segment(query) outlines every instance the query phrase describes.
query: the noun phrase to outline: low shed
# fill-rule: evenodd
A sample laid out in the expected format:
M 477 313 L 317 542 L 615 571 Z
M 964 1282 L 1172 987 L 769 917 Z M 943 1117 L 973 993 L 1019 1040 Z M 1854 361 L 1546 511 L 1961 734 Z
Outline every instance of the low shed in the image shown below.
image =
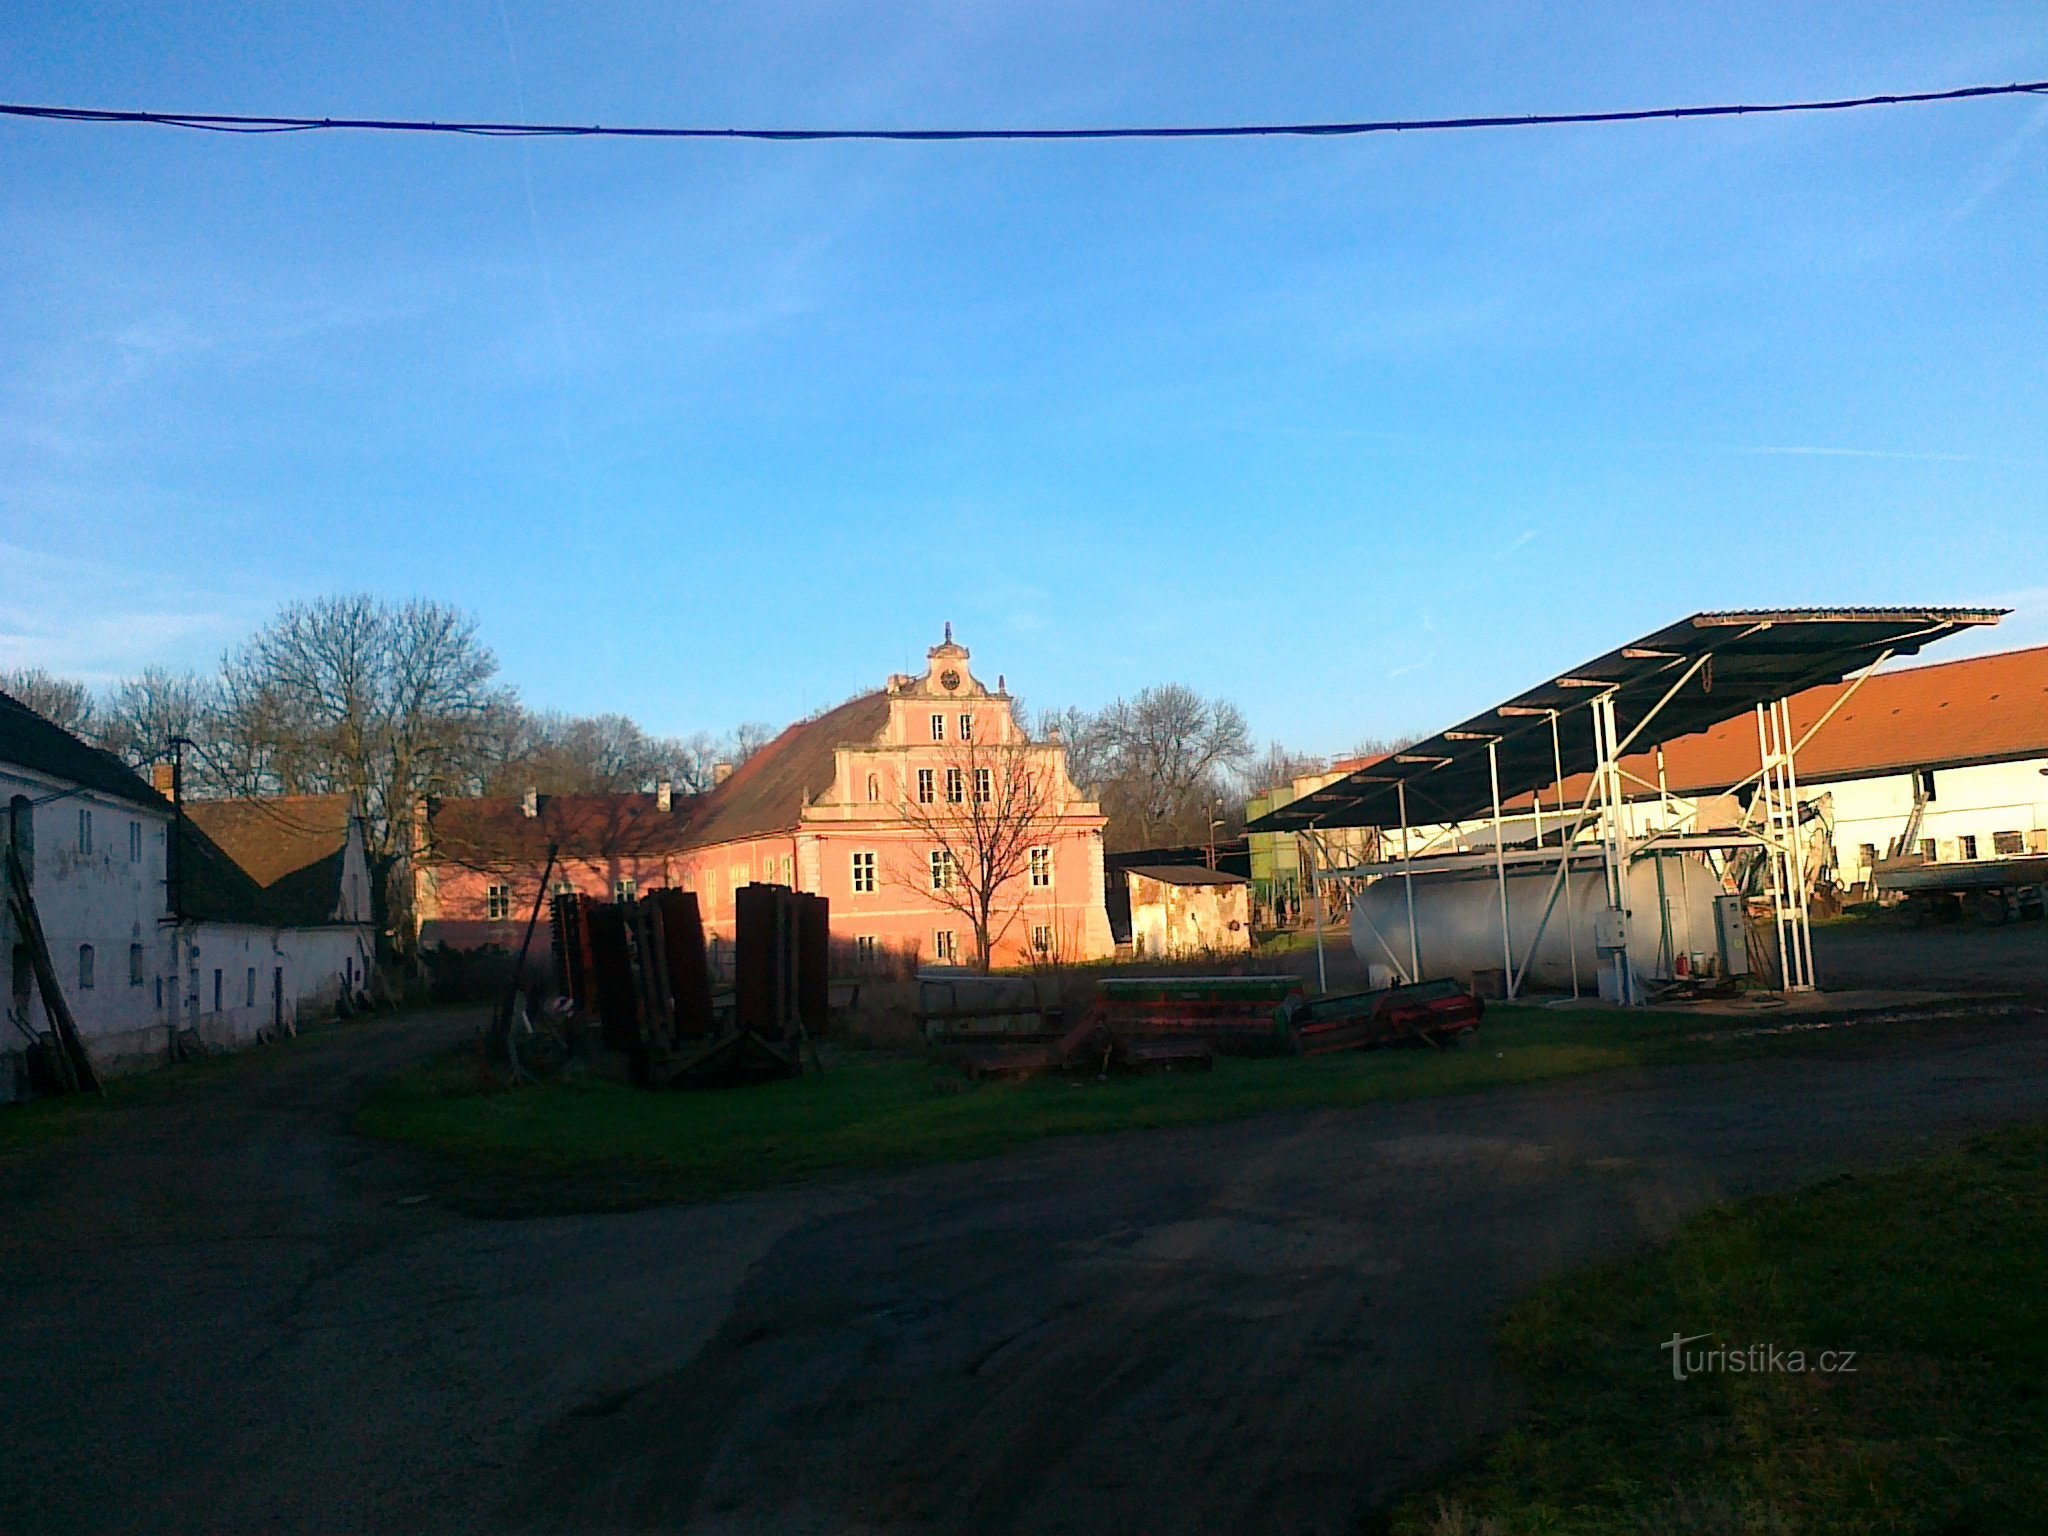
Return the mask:
M 1242 876 L 1200 866 L 1148 865 L 1126 867 L 1121 871 L 1128 905 L 1128 934 L 1133 953 L 1140 957 L 1175 958 L 1206 954 L 1248 952 L 1252 946 L 1249 880 Z

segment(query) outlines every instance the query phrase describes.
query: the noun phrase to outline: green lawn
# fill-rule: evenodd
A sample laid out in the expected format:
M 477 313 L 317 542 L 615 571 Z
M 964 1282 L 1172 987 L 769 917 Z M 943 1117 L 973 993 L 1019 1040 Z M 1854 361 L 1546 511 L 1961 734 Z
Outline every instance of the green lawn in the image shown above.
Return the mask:
M 1984 1533 L 2048 1530 L 2048 1126 L 1997 1135 L 1899 1172 L 1834 1180 L 1797 1195 L 1756 1200 L 1698 1217 L 1663 1251 L 1552 1284 L 1512 1311 L 1503 1331 L 1505 1357 L 1531 1391 L 1529 1414 L 1474 1473 L 1445 1491 L 1415 1499 L 1392 1522 L 1400 1536 L 1645 1536 Z M 1692 1349 L 1770 1344 L 1806 1352 L 1807 1372 L 1706 1372 L 1678 1382 L 1659 1343 L 1675 1334 L 1713 1334 Z M 1818 1373 L 1819 1351 L 1855 1351 L 1854 1372 Z
M 467 1177 L 451 1194 L 481 1208 L 590 1209 L 717 1196 L 842 1170 L 880 1169 L 989 1155 L 1049 1136 L 1211 1122 L 1285 1109 L 1347 1105 L 1465 1091 L 1670 1061 L 1809 1048 L 1854 1030 L 1716 1041 L 1697 1038 L 1710 1025 L 1694 1016 L 1494 1006 L 1475 1040 L 1444 1050 L 1407 1049 L 1312 1058 L 1222 1059 L 1211 1072 L 1130 1079 L 1044 1079 L 968 1087 L 950 1070 L 900 1056 L 854 1053 L 821 1075 L 776 1085 L 712 1092 L 647 1092 L 604 1081 L 488 1091 L 480 1087 L 473 1058 L 461 1055 L 408 1071 L 384 1086 L 358 1116 L 360 1130 L 452 1155 Z

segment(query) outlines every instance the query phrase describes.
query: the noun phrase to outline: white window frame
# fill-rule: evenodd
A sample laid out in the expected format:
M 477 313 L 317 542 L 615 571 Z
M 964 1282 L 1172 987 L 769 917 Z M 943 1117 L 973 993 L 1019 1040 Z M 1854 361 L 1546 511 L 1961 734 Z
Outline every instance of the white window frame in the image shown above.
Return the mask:
M 990 767 L 982 766 L 974 768 L 974 784 L 973 791 L 975 803 L 985 805 L 991 804 L 993 797 L 993 775 Z
M 1050 955 L 1052 948 L 1052 928 L 1050 924 L 1035 924 L 1032 928 L 1032 949 L 1040 956 Z
M 965 804 L 966 784 L 964 771 L 957 766 L 950 766 L 946 769 L 945 784 L 946 803 L 953 805 Z
M 949 929 L 934 930 L 934 957 L 937 962 L 947 964 L 957 964 L 958 956 L 957 931 Z
M 1054 882 L 1054 869 L 1053 850 L 1051 845 L 1037 845 L 1030 848 L 1028 854 L 1029 871 L 1028 876 L 1029 887 L 1033 889 L 1050 889 Z
M 945 722 L 945 715 L 941 713 L 933 713 L 930 717 L 930 739 L 934 742 L 942 742 L 946 739 Z
M 958 870 L 957 861 L 949 848 L 933 848 L 928 855 L 928 868 L 932 891 L 948 891 L 956 888 L 958 883 Z
M 972 730 L 973 722 L 973 716 L 968 713 L 961 713 L 958 718 L 958 739 L 963 742 L 969 742 L 973 740 Z
M 485 892 L 486 921 L 503 921 L 509 919 L 511 912 L 511 888 L 508 882 L 494 881 L 486 883 Z
M 936 775 L 933 769 L 927 767 L 917 769 L 917 803 L 928 805 L 936 802 Z
M 637 894 L 637 878 L 630 876 L 616 878 L 613 889 L 615 902 L 634 898 Z
M 880 956 L 879 939 L 872 935 L 860 935 L 855 938 L 855 959 L 857 968 L 863 970 L 871 970 L 878 964 Z
M 852 852 L 850 861 L 851 875 L 851 889 L 854 894 L 874 894 L 878 888 L 878 860 L 876 852 L 865 850 Z

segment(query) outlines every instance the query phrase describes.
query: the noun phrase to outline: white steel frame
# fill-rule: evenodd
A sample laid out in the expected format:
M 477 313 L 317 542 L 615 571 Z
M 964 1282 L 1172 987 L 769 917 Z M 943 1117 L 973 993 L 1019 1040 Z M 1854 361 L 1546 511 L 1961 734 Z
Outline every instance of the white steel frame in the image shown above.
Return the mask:
M 1602 689 L 1588 702 L 1597 762 L 1576 816 L 1565 811 L 1559 710 L 1549 709 L 1555 773 L 1556 868 L 1536 927 L 1517 966 L 1512 942 L 1507 867 L 1533 861 L 1505 852 L 1497 737 L 1486 737 L 1491 785 L 1491 821 L 1506 996 L 1518 997 L 1562 892 L 1572 961 L 1572 996 L 1581 995 L 1570 869 L 1597 851 L 1610 932 L 1615 997 L 1627 1006 L 1647 1000 L 1629 953 L 1628 870 L 1637 858 L 1659 856 L 1660 836 L 1635 837 L 1630 830 L 1626 779 L 1655 790 L 1668 812 L 1671 806 L 1660 741 L 1657 747 L 1657 782 L 1652 786 L 1623 771 L 1622 759 L 1681 689 L 1713 661 L 1712 650 L 1694 657 L 1658 701 L 1624 737 L 1618 729 L 1614 686 L 1565 679 L 1566 685 Z M 1808 866 L 1798 790 L 1797 753 L 1895 652 L 1889 648 L 1861 671 L 1823 714 L 1795 740 L 1788 698 L 1756 706 L 1760 768 L 1724 792 L 1734 796 L 1753 783 L 1759 787 L 1749 813 L 1761 819 L 1756 832 L 1711 840 L 1715 846 L 1763 846 L 1783 990 L 1802 994 L 1816 989 L 1808 896 Z M 1411 981 L 1421 979 L 1421 953 L 1414 893 L 1416 866 L 1404 779 L 1395 782 L 1401 843 L 1398 863 L 1384 862 L 1375 869 L 1316 870 L 1316 878 L 1398 871 L 1403 882 L 1408 930 L 1408 963 L 1404 968 L 1377 927 L 1372 934 L 1396 972 Z M 1532 793 L 1538 842 L 1536 862 L 1547 864 L 1541 791 Z M 1773 626 L 1762 621 L 1734 636 L 1742 640 Z M 1320 894 L 1318 890 L 1318 953 L 1321 960 Z M 1695 837 L 1686 847 L 1707 845 Z M 1404 764 L 1421 760 L 1397 755 Z

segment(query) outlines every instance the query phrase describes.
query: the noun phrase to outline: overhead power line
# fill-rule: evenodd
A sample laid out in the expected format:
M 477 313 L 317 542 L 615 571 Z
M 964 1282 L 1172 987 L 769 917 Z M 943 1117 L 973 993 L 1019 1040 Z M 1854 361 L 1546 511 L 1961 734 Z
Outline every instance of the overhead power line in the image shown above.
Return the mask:
M 1959 101 L 2048 93 L 2048 80 L 1846 98 L 1560 113 L 1379 120 L 1179 126 L 965 128 L 737 128 L 674 126 L 630 126 L 179 113 L 0 103 L 0 115 L 39 120 L 100 124 L 135 124 L 232 133 L 287 133 L 332 131 L 451 134 L 493 137 L 593 137 L 653 139 L 759 140 L 785 142 L 858 140 L 913 142 L 1199 139 L 1278 137 L 1333 137 L 1826 112 Z

